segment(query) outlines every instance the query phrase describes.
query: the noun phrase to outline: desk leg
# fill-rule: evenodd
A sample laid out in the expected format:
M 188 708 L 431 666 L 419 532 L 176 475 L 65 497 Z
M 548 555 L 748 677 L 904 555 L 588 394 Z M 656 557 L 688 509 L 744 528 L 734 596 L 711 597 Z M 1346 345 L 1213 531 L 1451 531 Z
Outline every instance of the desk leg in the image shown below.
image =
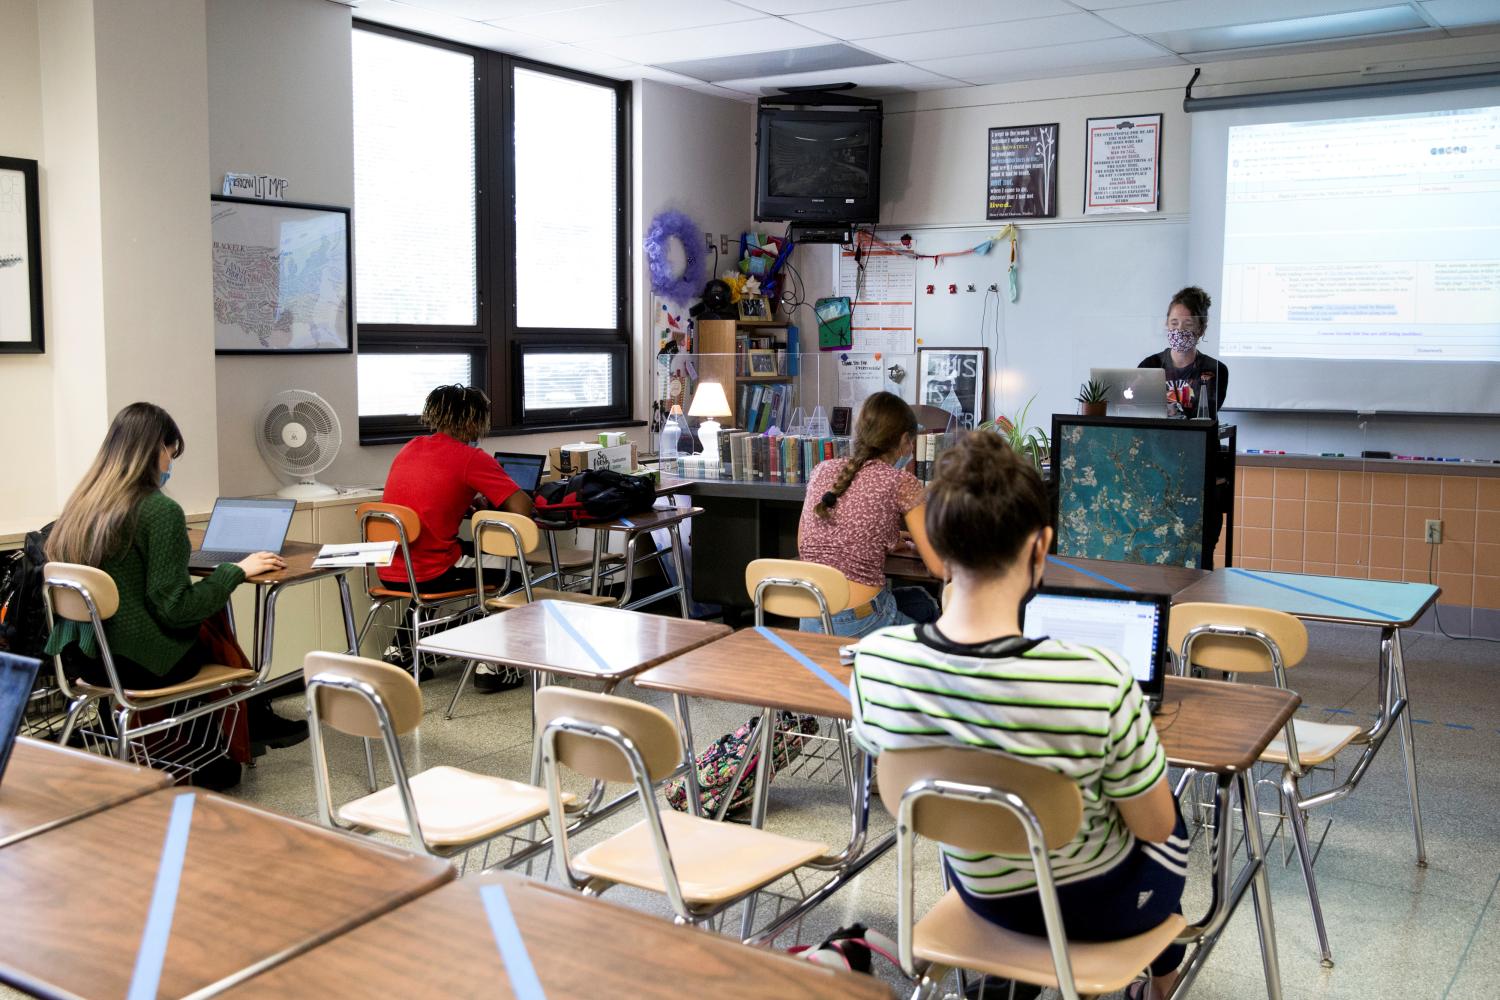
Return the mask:
M 1414 741 L 1409 698 L 1400 633 L 1398 629 L 1387 629 L 1388 636 L 1383 636 L 1382 654 L 1389 657 L 1391 674 L 1402 709 L 1399 721 L 1399 731 L 1404 760 L 1410 805 L 1413 832 L 1417 851 L 1417 864 L 1421 867 L 1427 867 L 1427 861 L 1420 806 Z
M 600 588 L 604 546 L 607 532 L 595 527 L 593 531 L 593 551 L 592 574 L 590 585 L 590 595 L 598 596 Z M 622 600 L 621 605 L 625 604 Z
M 764 708 L 762 713 L 759 737 L 759 757 L 757 769 L 757 784 L 752 812 L 752 826 L 757 829 L 763 828 L 772 771 L 771 755 L 777 719 L 774 709 Z M 741 941 L 750 938 L 753 927 L 756 909 L 757 893 L 752 893 L 745 899 L 740 936 Z
M 1247 855 L 1251 864 L 1257 867 L 1252 887 L 1267 990 L 1268 1000 L 1281 1000 L 1282 994 L 1279 970 L 1279 959 L 1272 912 L 1272 904 L 1253 774 L 1247 770 L 1239 775 L 1240 796 L 1245 827 Z
M 631 605 L 636 554 L 636 543 L 643 534 L 627 530 L 625 534 L 624 543 L 625 556 L 623 589 L 618 606 L 623 609 L 629 609 Z M 607 533 L 601 532 L 601 537 Z
M 676 573 L 678 594 L 682 618 L 686 620 L 691 617 L 690 613 L 689 598 L 686 586 L 685 562 L 682 553 L 682 541 L 679 522 L 674 522 L 668 526 L 674 568 Z
M 702 817 L 701 796 L 696 765 L 695 743 L 691 727 L 689 702 L 686 695 L 678 694 L 674 696 L 674 706 L 679 730 L 683 744 L 684 762 L 686 768 L 685 785 L 688 796 L 688 804 L 691 815 Z

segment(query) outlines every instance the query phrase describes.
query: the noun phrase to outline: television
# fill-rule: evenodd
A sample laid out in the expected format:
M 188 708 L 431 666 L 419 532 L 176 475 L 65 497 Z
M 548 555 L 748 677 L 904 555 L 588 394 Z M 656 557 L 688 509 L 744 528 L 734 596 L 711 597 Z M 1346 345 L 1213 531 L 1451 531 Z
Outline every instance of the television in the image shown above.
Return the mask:
M 826 223 L 874 223 L 878 221 L 882 122 L 882 111 L 870 109 L 810 110 L 760 107 L 757 137 L 757 191 L 755 216 L 757 220 Z

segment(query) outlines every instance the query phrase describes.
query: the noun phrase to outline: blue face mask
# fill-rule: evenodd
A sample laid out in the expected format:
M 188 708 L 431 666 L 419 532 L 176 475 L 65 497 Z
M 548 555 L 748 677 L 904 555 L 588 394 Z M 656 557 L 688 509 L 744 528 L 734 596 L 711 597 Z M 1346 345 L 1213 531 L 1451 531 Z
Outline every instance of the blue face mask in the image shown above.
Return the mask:
M 172 476 L 172 468 L 175 462 L 169 464 L 169 469 L 159 474 L 159 486 L 164 487 Z

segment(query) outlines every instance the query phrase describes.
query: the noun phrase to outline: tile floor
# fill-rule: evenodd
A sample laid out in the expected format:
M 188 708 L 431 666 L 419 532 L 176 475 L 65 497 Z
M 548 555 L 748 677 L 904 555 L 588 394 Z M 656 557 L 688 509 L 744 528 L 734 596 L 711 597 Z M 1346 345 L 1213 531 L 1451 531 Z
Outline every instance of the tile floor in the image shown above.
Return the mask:
M 1334 821 L 1316 866 L 1336 962 L 1334 969 L 1320 967 L 1300 871 L 1293 856 L 1285 868 L 1280 861 L 1285 840 L 1279 836 L 1268 844 L 1284 992 L 1287 1000 L 1350 998 L 1431 1000 L 1500 997 L 1500 770 L 1500 686 L 1492 678 L 1500 647 L 1413 633 L 1406 645 L 1412 698 L 1430 867 L 1416 868 L 1398 746 L 1389 742 L 1355 794 L 1322 813 Z M 524 690 L 495 695 L 466 694 L 453 721 L 442 719 L 458 670 L 446 667 L 425 688 L 427 719 L 404 747 L 412 771 L 442 763 L 523 779 L 529 764 L 529 696 Z M 1313 625 L 1313 653 L 1293 675 L 1308 718 L 1348 719 L 1344 709 L 1366 716 L 1374 710 L 1376 635 L 1372 630 Z M 897 874 L 892 851 L 805 921 L 800 939 L 816 942 L 836 927 L 860 920 L 895 936 Z M 785 774 L 773 787 L 768 828 L 843 844 L 848 820 L 836 784 Z M 1265 996 L 1253 912 L 1246 900 L 1191 993 L 1202 1000 L 1237 1000 Z M 234 794 L 295 816 L 315 817 L 308 745 L 263 756 Z M 749 708 L 695 701 L 693 724 L 700 746 L 749 717 Z M 361 791 L 362 760 L 356 742 L 331 735 L 330 750 L 337 789 L 350 796 Z M 1190 915 L 1206 906 L 1206 862 L 1200 837 L 1186 903 Z M 630 807 L 577 839 L 585 845 L 636 820 Z M 621 889 L 605 898 L 665 914 L 665 905 L 645 894 Z M 917 899 L 919 911 L 936 899 L 935 868 Z M 877 803 L 871 839 L 891 827 Z M 625 686 L 624 691 L 671 709 L 663 698 Z M 289 698 L 280 705 L 284 714 L 295 712 L 298 702 Z M 900 978 L 887 972 L 894 990 Z M 777 944 L 796 943 L 790 934 Z

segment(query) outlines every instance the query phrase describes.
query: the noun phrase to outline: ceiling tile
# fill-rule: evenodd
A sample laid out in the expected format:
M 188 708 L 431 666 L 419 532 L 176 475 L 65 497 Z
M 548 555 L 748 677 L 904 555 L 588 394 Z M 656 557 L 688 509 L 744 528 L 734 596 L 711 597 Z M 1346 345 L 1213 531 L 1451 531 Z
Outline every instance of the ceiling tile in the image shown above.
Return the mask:
M 397 0 L 408 5 L 475 21 L 493 20 L 566 9 L 598 5 L 612 0 Z
M 690 59 L 656 63 L 657 67 L 707 82 L 840 70 L 886 63 L 883 57 L 841 42 L 833 42 L 828 44 L 702 59 Z
M 774 15 L 788 15 L 835 9 L 842 9 L 863 6 L 881 2 L 883 0 L 736 0 L 743 5 Z
M 711 58 L 748 53 L 773 51 L 831 42 L 828 36 L 776 18 L 767 17 L 738 23 L 730 27 L 718 25 L 599 39 L 582 44 L 586 48 L 645 64 L 663 63 L 693 58 Z
M 493 21 L 498 26 L 528 33 L 564 43 L 586 42 L 598 39 L 748 21 L 758 17 L 756 12 L 728 0 L 622 0 L 610 4 Z
M 498 51 L 513 52 L 523 48 L 533 48 L 545 43 L 545 39 L 514 31 L 506 30 L 482 23 L 390 0 L 363 0 L 355 11 L 360 18 Z
M 1361 38 L 1394 32 L 1435 31 L 1412 7 L 1403 5 L 1376 10 L 1247 24 L 1153 33 L 1148 38 L 1177 53 L 1202 53 L 1258 47 L 1280 46 L 1337 39 Z
M 1091 15 L 1082 13 L 1010 22 L 864 39 L 858 41 L 861 47 L 891 58 L 906 61 L 928 60 L 1007 50 L 1081 42 L 1122 35 L 1122 31 Z
M 789 74 L 720 82 L 720 86 L 756 96 L 789 87 L 822 86 L 853 81 L 861 93 L 944 89 L 965 86 L 962 82 L 910 65 L 896 63 L 808 73 Z
M 1298 18 L 1391 6 L 1391 0 L 1258 0 L 1252 3 L 1241 0 L 1172 0 L 1168 2 L 1101 11 L 1098 15 L 1132 33 L 1143 34 Z
M 1076 8 L 1063 0 L 1015 0 L 1002 4 L 987 0 L 898 0 L 862 7 L 789 16 L 790 20 L 842 38 L 855 39 L 929 31 L 1077 12 Z
M 1109 72 L 1119 69 L 1183 64 L 1182 60 L 1141 39 L 1120 37 L 1068 45 L 1062 45 L 924 61 L 918 64 L 922 68 L 971 83 L 979 84 L 1067 75 L 1085 67 L 1090 72 Z
M 1485 24 L 1500 24 L 1500 4 L 1493 0 L 1427 0 L 1420 5 L 1439 23 L 1446 27 L 1475 26 Z
M 614 71 L 634 65 L 629 60 L 568 45 L 547 45 L 516 51 L 517 56 L 557 66 L 619 78 L 630 78 L 630 73 L 618 73 Z

